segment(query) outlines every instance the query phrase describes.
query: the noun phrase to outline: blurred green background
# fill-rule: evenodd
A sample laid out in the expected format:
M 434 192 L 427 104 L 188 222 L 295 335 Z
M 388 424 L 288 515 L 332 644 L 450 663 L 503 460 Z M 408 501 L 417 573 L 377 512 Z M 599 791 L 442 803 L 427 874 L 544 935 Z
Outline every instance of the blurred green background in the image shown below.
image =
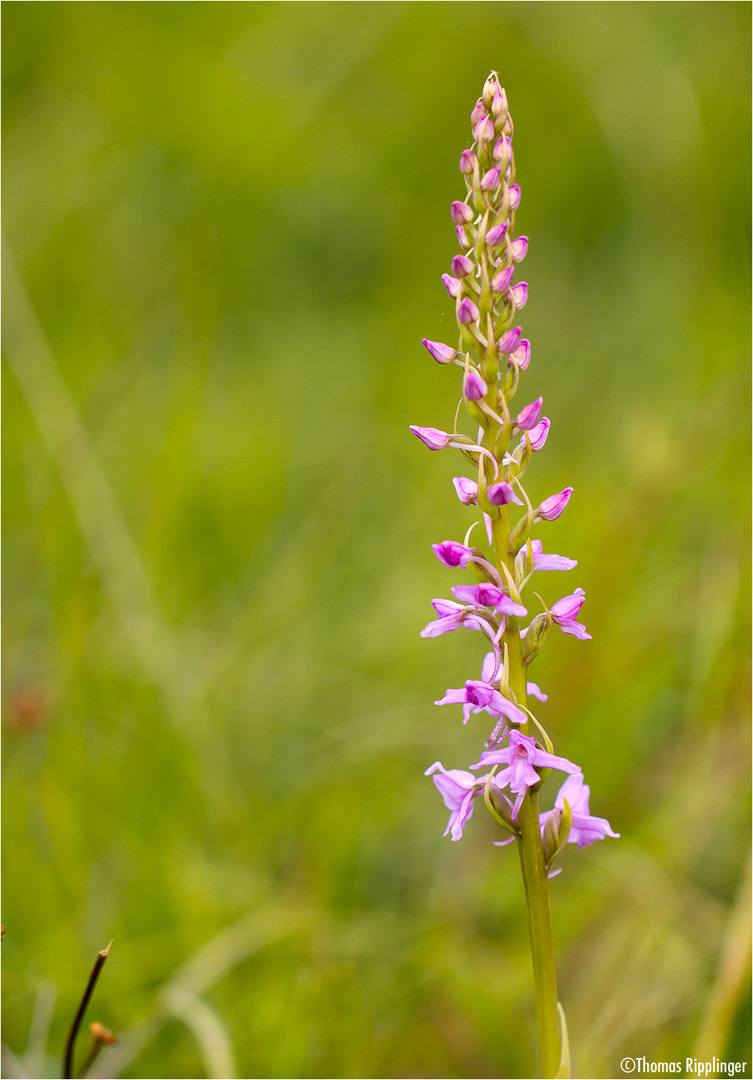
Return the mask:
M 14 3 L 4 5 L 5 161 L 5 1076 L 59 1076 L 61 1044 L 96 951 L 116 940 L 89 1014 L 121 1036 L 94 1075 L 136 1077 L 532 1077 L 538 1068 L 530 960 L 516 853 L 492 847 L 495 825 L 480 807 L 461 844 L 442 837 L 448 814 L 423 770 L 436 759 L 464 769 L 488 732 L 431 702 L 478 671 L 484 648 L 473 633 L 421 641 L 431 599 L 458 582 L 432 558 L 430 543 L 462 536 L 471 517 L 449 485 L 462 459 L 425 452 L 407 424 L 450 426 L 459 388 L 457 372 L 433 364 L 419 338 L 452 339 L 453 311 L 439 279 L 457 249 L 448 204 L 464 194 L 457 157 L 470 140 L 469 114 L 490 69 L 497 68 L 512 105 L 531 298 L 522 323 L 534 349 L 520 399 L 543 394 L 553 433 L 527 478 L 534 501 L 572 483 L 576 493 L 564 518 L 546 527 L 545 548 L 579 559 L 577 571 L 540 579 L 548 603 L 581 584 L 592 643 L 555 635 L 532 674 L 551 697 L 539 711 L 560 752 L 583 766 L 596 812 L 623 836 L 565 856 L 552 890 L 561 984 L 578 1076 L 613 1077 L 624 1054 L 669 1061 L 697 1053 L 750 1061 L 746 856 L 749 835 L 748 644 L 750 6 L 746 3 Z

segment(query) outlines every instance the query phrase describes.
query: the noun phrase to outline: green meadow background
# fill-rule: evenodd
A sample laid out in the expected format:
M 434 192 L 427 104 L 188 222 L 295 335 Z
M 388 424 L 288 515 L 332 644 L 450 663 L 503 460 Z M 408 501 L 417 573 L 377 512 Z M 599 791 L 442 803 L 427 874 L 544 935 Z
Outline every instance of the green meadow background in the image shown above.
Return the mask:
M 579 559 L 577 571 L 539 578 L 547 603 L 583 585 L 590 643 L 555 634 L 532 674 L 551 697 L 539 710 L 559 752 L 584 767 L 594 813 L 607 817 L 622 838 L 567 852 L 552 892 L 561 986 L 578 1077 L 616 1077 L 624 1055 L 665 1062 L 696 1056 L 750 1061 L 749 780 L 749 5 L 745 3 L 209 3 L 14 2 L 4 5 L 4 156 L 5 1076 L 58 1077 L 65 1034 L 97 950 L 115 940 L 89 1013 L 120 1036 L 93 1070 L 98 1077 L 245 1078 L 537 1077 L 539 1068 L 524 901 L 515 851 L 494 848 L 495 825 L 480 805 L 461 843 L 441 837 L 448 815 L 424 769 L 434 761 L 465 769 L 489 728 L 432 701 L 477 672 L 485 649 L 474 633 L 420 640 L 434 598 L 460 581 L 433 558 L 430 543 L 463 535 L 471 517 L 449 484 L 463 459 L 425 451 L 407 425 L 451 426 L 459 374 L 433 364 L 419 339 L 452 340 L 454 313 L 439 279 L 457 249 L 448 204 L 465 193 L 456 162 L 470 139 L 469 114 L 491 67 L 498 69 L 512 107 L 530 300 L 521 322 L 534 350 L 520 403 L 543 394 L 553 432 L 526 479 L 535 502 L 570 483 L 576 491 L 564 517 L 540 528 L 547 549 Z

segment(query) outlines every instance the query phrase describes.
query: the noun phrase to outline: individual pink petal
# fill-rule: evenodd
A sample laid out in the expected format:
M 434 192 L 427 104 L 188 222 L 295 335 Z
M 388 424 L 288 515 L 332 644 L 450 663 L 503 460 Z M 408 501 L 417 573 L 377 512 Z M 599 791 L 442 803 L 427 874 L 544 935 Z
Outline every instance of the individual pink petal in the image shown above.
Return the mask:
M 542 702 L 546 702 L 548 700 L 548 696 L 542 692 L 536 683 L 528 681 L 527 684 L 527 694 L 536 698 Z

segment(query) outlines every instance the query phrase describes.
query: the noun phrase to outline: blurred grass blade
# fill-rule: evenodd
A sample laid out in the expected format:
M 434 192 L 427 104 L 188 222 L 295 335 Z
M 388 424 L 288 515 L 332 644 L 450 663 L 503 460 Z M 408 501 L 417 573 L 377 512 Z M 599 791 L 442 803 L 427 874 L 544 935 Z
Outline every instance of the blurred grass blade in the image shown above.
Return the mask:
M 693 1053 L 698 1061 L 711 1061 L 715 1058 L 723 1059 L 728 1042 L 732 1025 L 743 994 L 749 988 L 749 975 L 751 967 L 751 859 L 749 855 L 745 873 L 728 920 L 718 971 L 706 1005 Z
M 199 1045 L 207 1067 L 208 1075 L 214 1080 L 235 1080 L 237 1073 L 232 1046 L 225 1028 L 214 1010 L 194 995 L 186 991 L 173 987 L 168 993 L 162 995 L 165 1004 L 173 1015 L 183 1021 L 193 1033 Z
M 571 1067 L 569 1042 L 566 1019 L 563 1007 L 559 1001 L 557 1006 L 560 1022 L 561 1052 L 559 1069 L 555 1075 L 555 1080 L 569 1080 L 571 1073 Z
M 180 649 L 157 604 L 148 575 L 108 479 L 97 456 L 75 400 L 64 381 L 7 246 L 3 244 L 4 312 L 4 354 L 27 402 L 43 442 L 54 463 L 71 504 L 90 557 L 133 650 L 153 680 L 173 699 L 185 697 L 185 665 Z

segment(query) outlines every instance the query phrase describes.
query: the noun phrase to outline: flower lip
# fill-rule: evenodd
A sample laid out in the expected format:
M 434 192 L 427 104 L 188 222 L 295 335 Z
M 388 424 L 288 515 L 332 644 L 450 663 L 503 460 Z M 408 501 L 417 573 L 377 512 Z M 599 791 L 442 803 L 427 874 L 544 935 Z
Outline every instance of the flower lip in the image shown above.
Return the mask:
M 453 841 L 461 840 L 465 826 L 472 815 L 474 798 L 483 793 L 487 777 L 476 777 L 471 773 L 461 770 L 445 770 L 440 762 L 436 762 L 425 771 L 425 775 L 431 775 L 437 788 L 442 796 L 445 805 L 450 811 L 450 818 L 444 835 L 450 834 Z

